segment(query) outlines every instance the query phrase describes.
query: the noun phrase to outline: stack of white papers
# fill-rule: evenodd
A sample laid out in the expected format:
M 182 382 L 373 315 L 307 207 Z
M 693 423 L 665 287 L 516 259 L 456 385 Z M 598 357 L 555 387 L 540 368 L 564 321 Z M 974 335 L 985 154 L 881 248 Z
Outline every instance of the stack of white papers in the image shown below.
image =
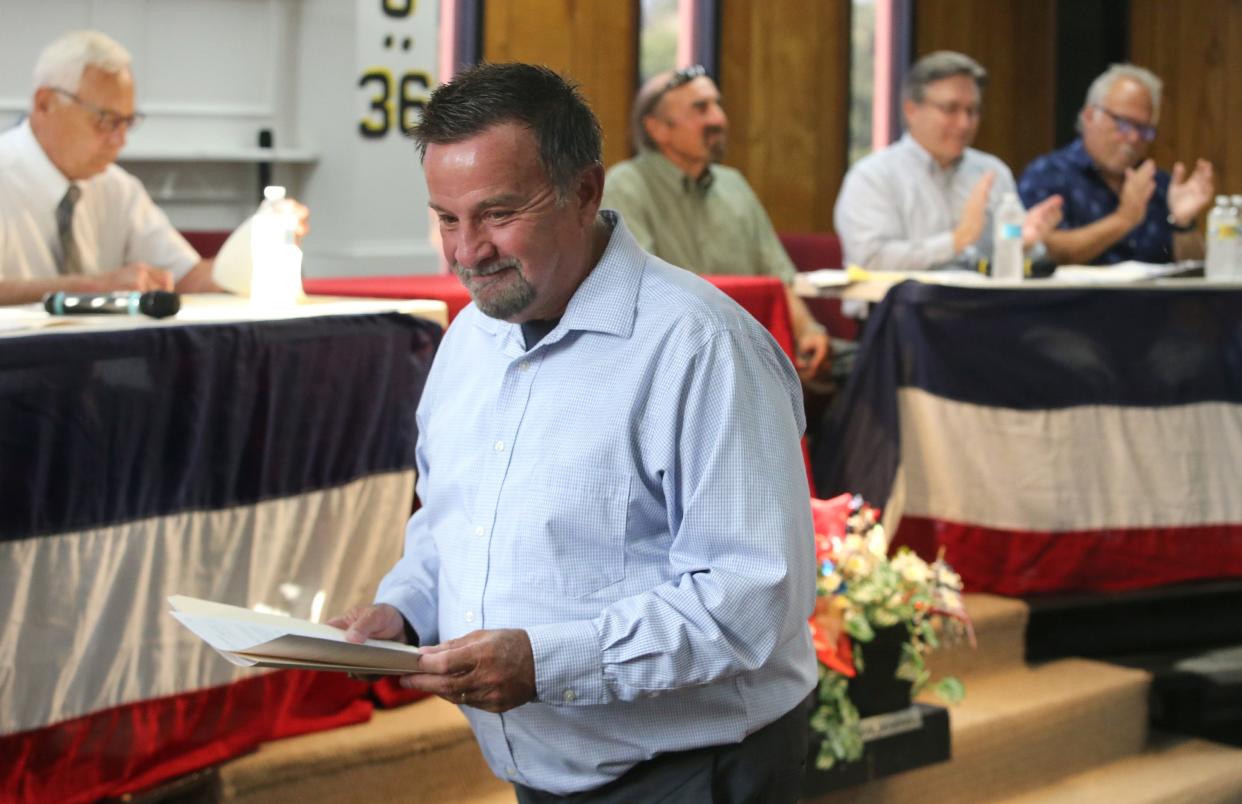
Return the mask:
M 314 669 L 369 674 L 406 674 L 419 671 L 420 652 L 417 647 L 386 640 L 369 640 L 364 643 L 345 642 L 343 629 L 290 617 L 262 613 L 239 607 L 178 595 L 169 598 L 174 617 L 233 664 L 244 666 Z

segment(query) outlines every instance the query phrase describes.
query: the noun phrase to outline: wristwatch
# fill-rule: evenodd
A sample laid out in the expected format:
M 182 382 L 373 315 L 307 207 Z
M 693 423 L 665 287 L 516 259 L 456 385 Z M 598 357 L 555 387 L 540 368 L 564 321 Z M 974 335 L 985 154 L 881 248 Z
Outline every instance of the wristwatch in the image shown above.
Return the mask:
M 1171 213 L 1167 216 L 1166 221 L 1172 230 L 1179 233 L 1185 233 L 1193 231 L 1196 229 L 1196 223 L 1193 217 L 1190 221 L 1183 225 L 1179 225 L 1176 221 L 1174 215 Z

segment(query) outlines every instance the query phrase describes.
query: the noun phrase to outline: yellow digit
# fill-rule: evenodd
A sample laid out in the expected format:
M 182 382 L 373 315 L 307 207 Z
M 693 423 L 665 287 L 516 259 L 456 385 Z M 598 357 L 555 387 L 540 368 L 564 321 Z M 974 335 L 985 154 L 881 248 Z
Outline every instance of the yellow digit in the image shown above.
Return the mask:
M 385 68 L 371 68 L 362 74 L 357 85 L 361 88 L 370 83 L 379 85 L 376 93 L 371 97 L 369 105 L 371 112 L 378 116 L 378 120 L 368 116 L 361 119 L 358 124 L 360 134 L 365 138 L 383 138 L 388 132 L 393 122 L 393 108 L 392 93 L 393 79 L 390 71 Z
M 404 18 L 409 16 L 414 12 L 416 4 L 416 0 L 382 0 L 381 6 L 384 14 L 391 17 L 400 18 Z
M 402 131 L 408 133 L 413 126 L 417 124 L 417 115 L 421 114 L 428 100 L 426 92 L 430 87 L 431 77 L 429 73 L 422 71 L 410 71 L 403 75 L 400 82 L 400 90 L 398 94 L 398 115 L 397 119 Z M 412 93 L 411 87 L 420 87 L 422 92 Z

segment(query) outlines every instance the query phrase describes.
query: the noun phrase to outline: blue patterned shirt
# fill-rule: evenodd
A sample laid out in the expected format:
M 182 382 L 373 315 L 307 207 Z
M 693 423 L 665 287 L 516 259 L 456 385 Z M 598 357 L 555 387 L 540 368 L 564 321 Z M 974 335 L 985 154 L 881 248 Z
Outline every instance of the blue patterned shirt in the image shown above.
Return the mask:
M 643 252 L 615 213 L 603 213 L 615 228 L 602 258 L 576 291 L 558 325 L 527 353 L 519 326 L 486 317 L 472 304 L 456 318 L 440 346 L 418 409 L 418 492 L 424 506 L 409 520 L 403 557 L 380 585 L 376 600 L 396 606 L 428 645 L 481 629 L 523 628 L 534 652 L 537 700 L 500 715 L 464 708 L 486 759 L 497 776 L 558 795 L 598 787 L 654 754 L 738 741 L 792 709 L 816 685 L 816 665 L 806 623 L 814 604 L 814 551 L 808 491 L 799 444 L 804 418 L 799 379 L 777 343 L 751 316 L 704 280 Z
M 1095 222 L 1115 211 L 1119 202 L 1118 196 L 1105 182 L 1095 167 L 1080 137 L 1068 146 L 1035 159 L 1025 170 L 1018 184 L 1021 199 L 1028 208 L 1054 194 L 1061 194 L 1063 201 L 1063 216 L 1059 229 L 1077 229 Z M 1172 231 L 1167 221 L 1169 213 L 1167 198 L 1170 179 L 1168 172 L 1158 170 L 1155 177 L 1156 187 L 1148 204 L 1146 216 L 1142 223 L 1098 256 L 1092 264 L 1110 264 L 1130 260 L 1154 263 L 1167 263 L 1173 261 Z

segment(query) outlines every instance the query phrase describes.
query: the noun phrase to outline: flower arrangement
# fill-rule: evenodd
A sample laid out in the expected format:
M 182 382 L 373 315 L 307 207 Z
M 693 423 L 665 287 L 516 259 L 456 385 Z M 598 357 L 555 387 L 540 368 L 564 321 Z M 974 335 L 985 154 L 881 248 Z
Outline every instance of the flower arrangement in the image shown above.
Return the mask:
M 864 654 L 879 630 L 892 629 L 902 642 L 896 678 L 910 683 L 912 695 L 921 691 L 931 678 L 924 657 L 939 646 L 942 639 L 974 638 L 961 598 L 962 581 L 940 556 L 929 564 L 905 546 L 888 555 L 889 544 L 877 510 L 863 503 L 860 497 L 845 494 L 827 501 L 812 500 L 816 535 L 817 603 L 810 625 L 819 665 L 818 705 L 811 718 L 811 727 L 823 736 L 816 767 L 825 771 L 840 761 L 857 761 L 863 752 L 859 712 L 849 693 L 851 679 L 865 672 Z M 962 699 L 965 687 L 954 677 L 938 680 L 934 691 L 943 700 L 952 704 Z

